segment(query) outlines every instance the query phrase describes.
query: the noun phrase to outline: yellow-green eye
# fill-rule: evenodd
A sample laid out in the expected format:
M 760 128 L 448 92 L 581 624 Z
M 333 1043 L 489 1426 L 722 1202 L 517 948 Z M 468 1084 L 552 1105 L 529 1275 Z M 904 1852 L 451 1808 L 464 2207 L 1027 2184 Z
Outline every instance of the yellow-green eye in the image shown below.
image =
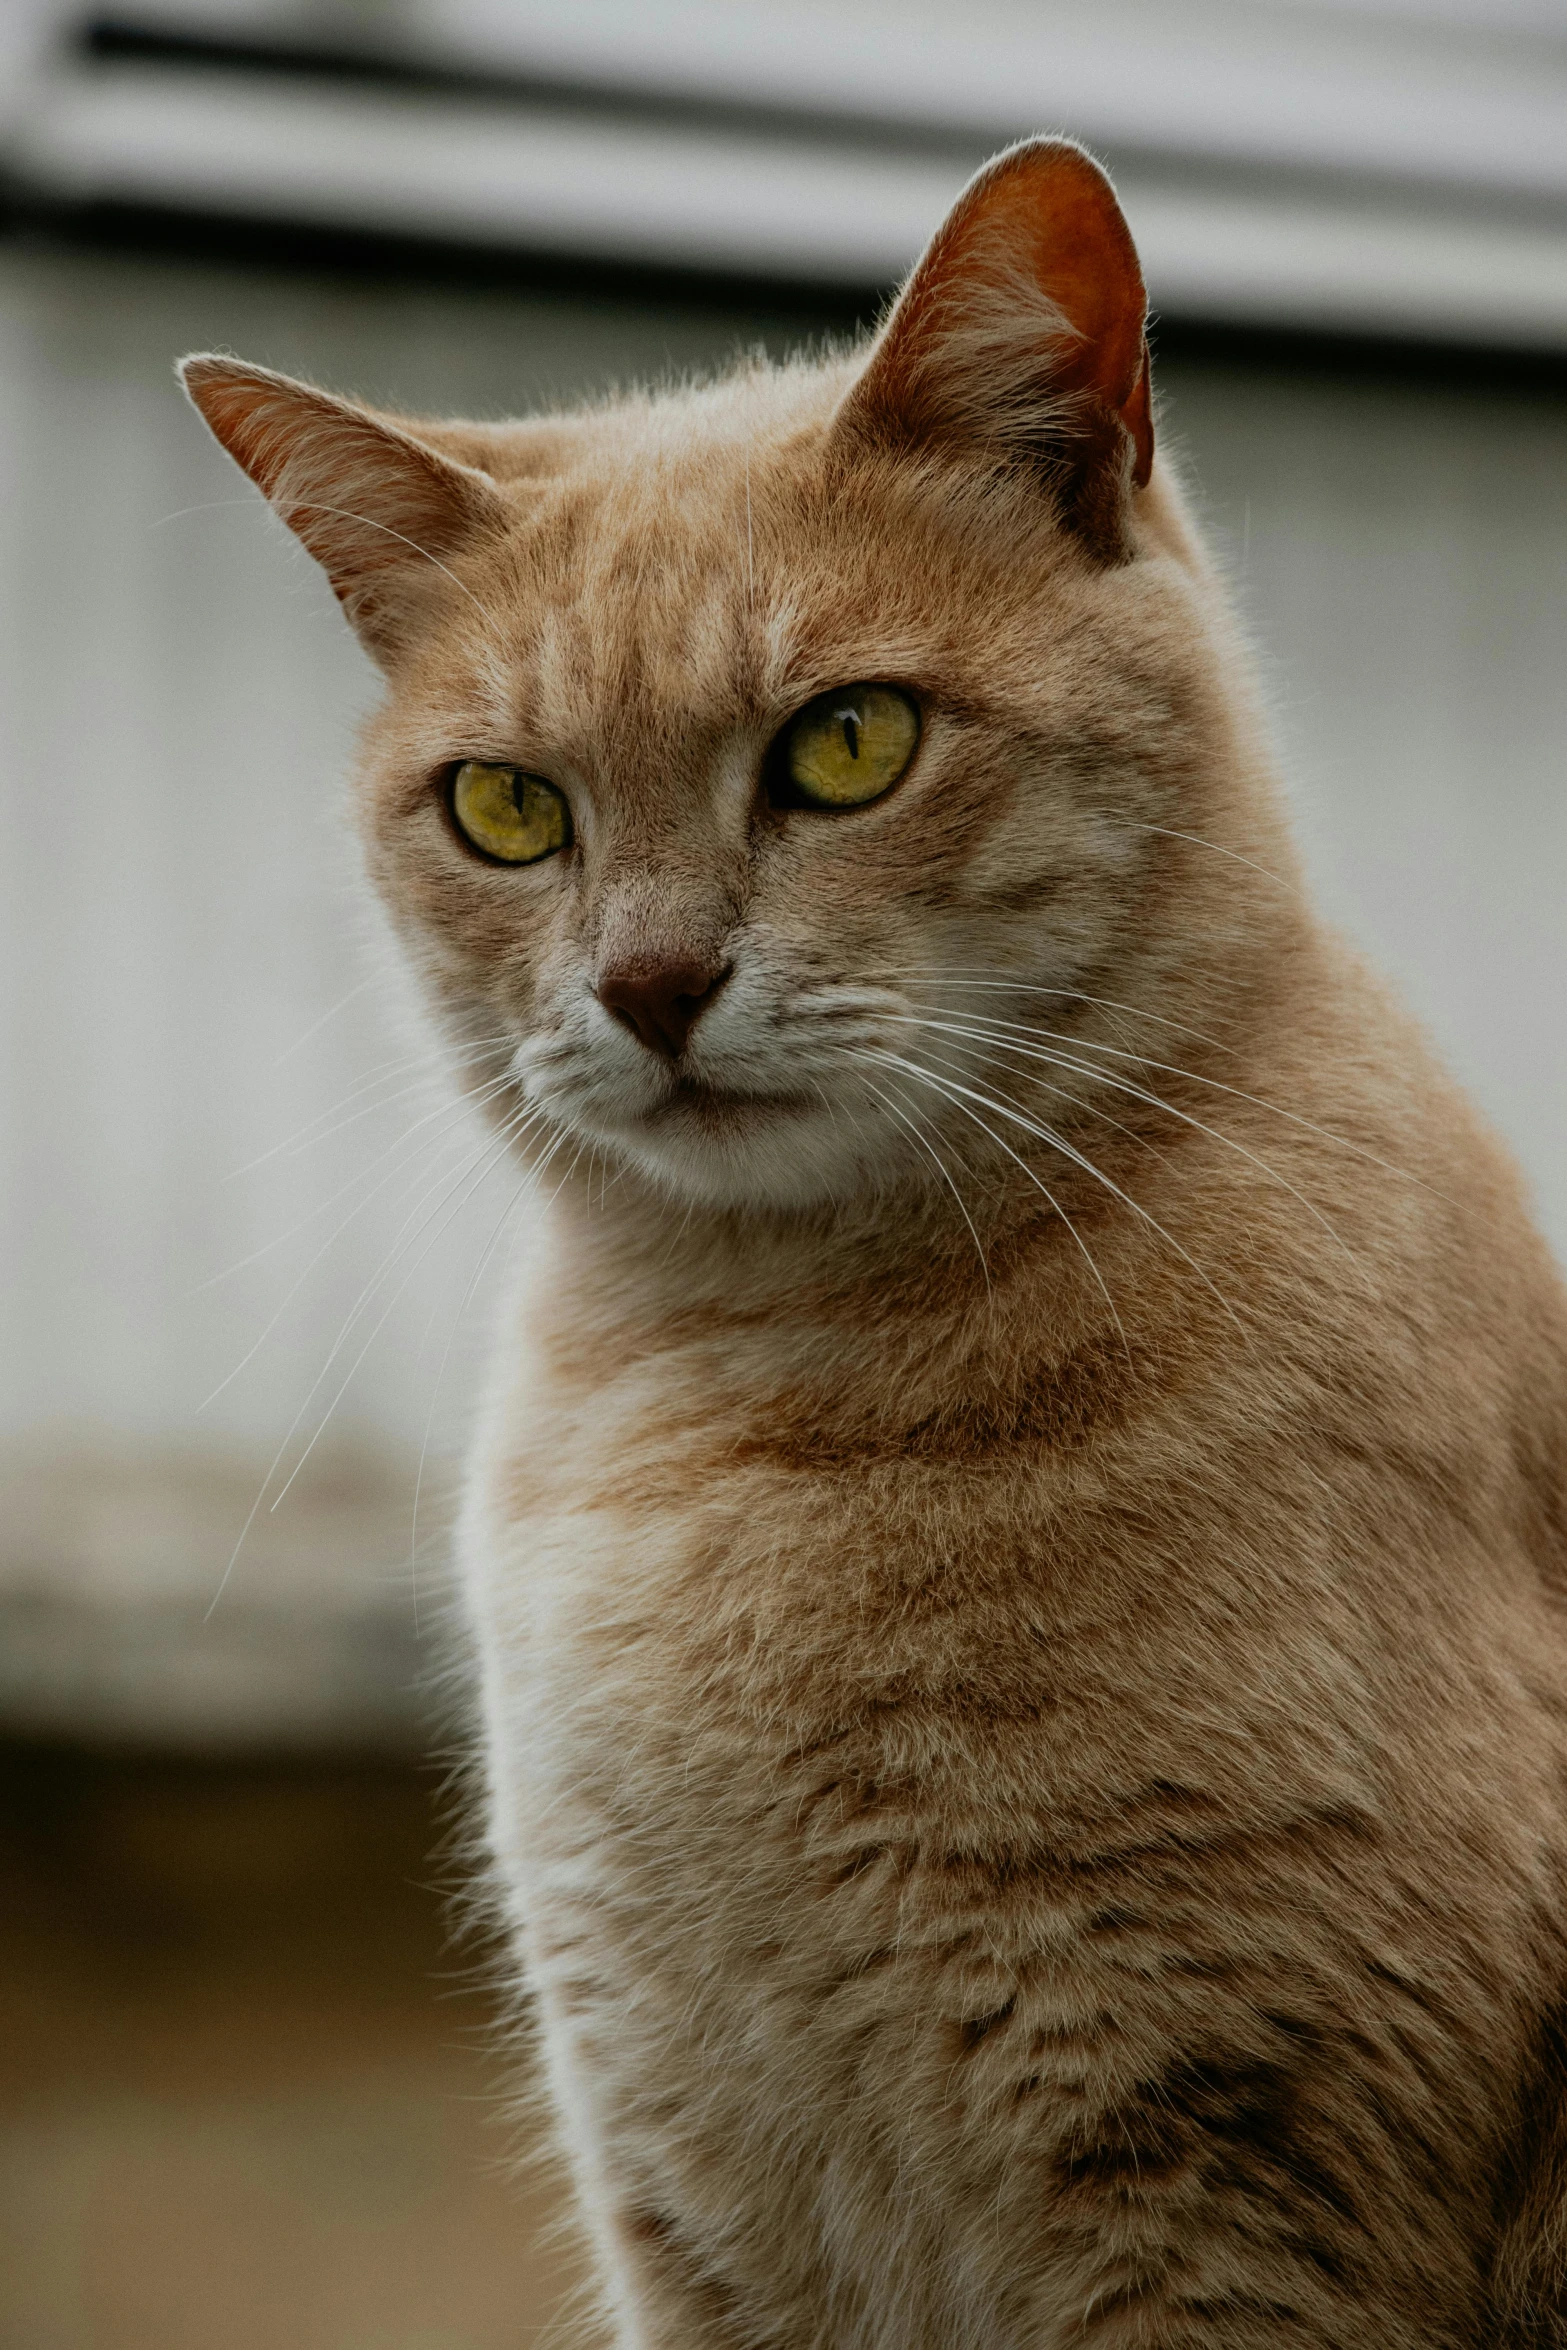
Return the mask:
M 885 793 L 907 769 L 919 741 L 919 712 L 910 697 L 892 686 L 856 684 L 813 698 L 788 724 L 779 741 L 779 770 L 785 798 L 820 808 L 845 808 L 866 804 Z
M 452 788 L 452 807 L 456 822 L 467 838 L 485 854 L 506 863 L 521 864 L 537 861 L 567 846 L 573 837 L 568 805 L 556 787 L 544 778 L 517 768 L 467 760 L 457 769 Z

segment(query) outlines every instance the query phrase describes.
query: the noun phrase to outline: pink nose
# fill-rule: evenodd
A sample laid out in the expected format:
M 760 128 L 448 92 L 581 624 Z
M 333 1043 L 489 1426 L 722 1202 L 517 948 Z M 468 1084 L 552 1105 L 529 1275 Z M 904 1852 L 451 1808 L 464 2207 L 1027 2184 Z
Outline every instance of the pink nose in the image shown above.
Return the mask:
M 727 967 L 716 970 L 687 961 L 605 973 L 596 986 L 599 999 L 618 1021 L 631 1030 L 647 1049 L 672 1060 L 682 1053 L 693 1025 L 718 994 L 730 973 Z

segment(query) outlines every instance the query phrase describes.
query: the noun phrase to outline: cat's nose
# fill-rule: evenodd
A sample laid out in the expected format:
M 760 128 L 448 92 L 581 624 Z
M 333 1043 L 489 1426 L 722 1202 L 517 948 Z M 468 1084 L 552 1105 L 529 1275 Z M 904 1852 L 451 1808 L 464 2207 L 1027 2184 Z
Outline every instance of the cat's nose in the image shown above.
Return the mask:
M 682 1053 L 693 1025 L 714 1000 L 729 976 L 729 966 L 716 969 L 687 961 L 609 971 L 599 979 L 596 991 L 603 1005 L 651 1051 L 673 1060 Z

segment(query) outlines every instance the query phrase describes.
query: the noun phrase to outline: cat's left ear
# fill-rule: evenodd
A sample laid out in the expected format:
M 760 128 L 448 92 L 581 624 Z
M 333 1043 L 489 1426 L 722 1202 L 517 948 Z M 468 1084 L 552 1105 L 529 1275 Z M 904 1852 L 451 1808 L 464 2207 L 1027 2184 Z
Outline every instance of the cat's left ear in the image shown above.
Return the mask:
M 1067 522 L 1109 560 L 1126 555 L 1131 494 L 1149 481 L 1153 451 L 1145 288 L 1133 240 L 1107 175 L 1075 141 L 1041 138 L 1024 142 L 994 159 L 970 182 L 908 279 L 839 414 L 836 430 L 847 439 L 907 447 L 936 446 L 1033 463 L 1044 470 Z
M 447 566 L 459 549 L 510 520 L 508 508 L 490 476 L 439 451 L 422 438 L 365 408 L 263 368 L 215 354 L 184 359 L 179 370 L 186 391 L 216 436 L 325 570 L 349 620 L 374 658 L 387 668 L 416 633 L 434 583 L 451 577 Z

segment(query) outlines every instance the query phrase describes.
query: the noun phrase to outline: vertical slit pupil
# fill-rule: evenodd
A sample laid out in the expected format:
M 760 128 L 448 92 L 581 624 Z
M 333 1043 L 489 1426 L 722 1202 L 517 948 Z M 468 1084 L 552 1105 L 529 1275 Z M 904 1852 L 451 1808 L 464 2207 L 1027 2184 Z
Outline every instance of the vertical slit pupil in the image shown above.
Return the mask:
M 845 739 L 851 758 L 857 760 L 859 755 L 860 722 L 856 713 L 851 710 L 840 713 Z
M 511 789 L 514 806 L 519 816 L 525 815 L 524 798 L 525 777 L 521 771 L 513 769 Z

